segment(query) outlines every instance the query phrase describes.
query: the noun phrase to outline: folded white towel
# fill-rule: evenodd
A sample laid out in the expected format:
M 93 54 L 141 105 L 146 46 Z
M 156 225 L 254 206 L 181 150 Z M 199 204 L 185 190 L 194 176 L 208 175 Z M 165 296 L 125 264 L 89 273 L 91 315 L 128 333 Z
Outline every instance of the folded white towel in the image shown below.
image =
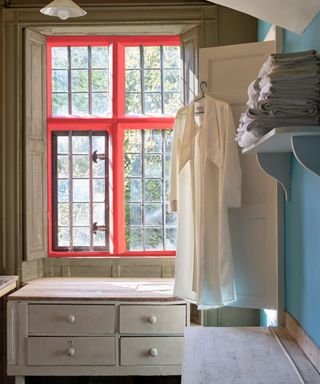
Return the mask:
M 271 55 L 263 65 L 257 77 L 262 77 L 276 70 L 280 71 L 291 70 L 295 70 L 299 71 L 302 68 L 311 65 L 317 65 L 319 61 L 319 57 L 311 52 L 313 51 L 307 51 L 307 53 L 301 51 L 301 55 L 279 54 Z
M 295 117 L 311 117 L 315 116 L 319 114 L 319 110 L 318 103 L 311 102 L 307 103 L 293 102 L 281 100 L 281 101 L 270 100 L 268 101 L 259 101 L 257 106 L 258 106 L 259 111 L 266 113 L 270 116 L 286 118 Z
M 320 121 L 320 117 L 318 115 L 314 116 L 306 116 L 284 117 L 278 118 L 280 117 L 274 117 L 260 111 L 256 113 L 252 113 L 252 111 L 247 110 L 244 115 L 244 119 L 241 122 L 248 125 L 247 131 L 251 129 L 250 127 L 266 127 L 264 128 L 271 127 L 281 126 L 300 125 L 318 125 Z
M 303 81 L 287 82 L 278 82 L 268 81 L 262 86 L 259 95 L 266 94 L 272 95 L 281 94 L 285 94 L 287 93 L 295 97 L 296 94 L 303 95 L 308 96 L 306 95 L 313 96 L 320 95 L 320 84 L 315 86 L 313 84 L 311 87 Z
M 259 85 L 260 79 L 257 79 L 250 83 L 250 84 L 248 88 L 248 100 L 247 105 L 255 105 L 259 99 L 260 95 L 260 87 Z
M 277 53 L 271 54 L 271 58 L 274 63 L 285 63 L 292 62 L 296 63 L 300 61 L 308 60 L 317 59 L 317 51 L 315 50 L 307 50 L 305 51 L 294 52 L 284 53 Z
M 248 107 L 245 113 L 241 115 L 239 127 L 237 131 L 236 139 L 241 147 L 247 147 L 253 144 L 268 132 L 274 128 L 283 126 L 312 125 L 320 125 L 320 58 L 313 49 L 309 51 L 286 54 L 275 54 L 270 56 L 261 69 L 257 79 L 251 82 L 248 89 L 248 94 L 249 98 L 247 103 Z
M 288 91 L 284 92 L 272 92 L 267 93 L 261 92 L 257 102 L 255 104 L 251 104 L 251 106 L 256 107 L 259 101 L 263 101 L 262 102 L 271 100 L 276 102 L 280 102 L 284 100 L 288 101 L 289 102 L 300 102 L 305 104 L 310 103 L 319 103 L 320 101 L 320 95 L 318 94 L 310 94 L 312 93 L 297 92 L 295 93 Z
M 245 123 L 240 124 L 237 133 L 235 140 L 238 142 L 239 146 L 245 148 L 255 143 L 262 137 L 274 128 L 279 127 L 301 125 L 320 125 L 319 117 L 311 118 L 281 118 L 269 117 L 268 119 L 262 120 L 254 119 Z
M 243 148 L 247 148 L 256 143 L 260 138 L 260 137 L 255 136 L 252 132 L 245 132 L 240 136 L 236 138 L 236 142 L 237 141 L 239 146 Z
M 299 87 L 303 82 L 305 85 L 305 87 L 311 87 L 318 86 L 320 82 L 320 72 L 305 72 L 289 73 L 284 74 L 279 74 L 273 73 L 266 75 L 262 77 L 259 83 L 260 89 L 269 82 L 272 82 L 274 86 L 288 86 L 291 84 L 292 87 L 294 87 L 296 82 L 300 82 Z

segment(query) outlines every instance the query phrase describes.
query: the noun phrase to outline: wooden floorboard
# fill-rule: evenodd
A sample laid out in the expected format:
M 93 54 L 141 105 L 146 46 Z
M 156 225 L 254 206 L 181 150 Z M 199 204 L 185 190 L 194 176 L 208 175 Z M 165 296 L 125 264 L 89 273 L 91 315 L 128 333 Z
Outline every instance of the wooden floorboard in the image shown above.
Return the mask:
M 281 346 L 269 328 L 255 327 L 195 327 L 186 328 L 185 337 L 185 347 L 182 374 L 182 384 L 189 384 L 290 384 L 302 384 L 303 382 L 295 370 L 290 360 L 284 352 Z

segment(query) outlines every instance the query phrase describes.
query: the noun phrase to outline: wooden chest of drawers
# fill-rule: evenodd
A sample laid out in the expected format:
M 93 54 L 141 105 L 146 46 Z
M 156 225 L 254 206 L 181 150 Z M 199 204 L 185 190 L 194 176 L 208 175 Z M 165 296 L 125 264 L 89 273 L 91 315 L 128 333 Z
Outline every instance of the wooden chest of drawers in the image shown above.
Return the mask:
M 172 296 L 172 281 L 164 280 L 149 282 L 144 290 L 145 282 L 129 281 L 118 280 L 92 279 L 91 290 L 83 291 L 81 296 L 76 291 L 83 279 L 41 279 L 29 284 L 9 297 L 8 314 L 8 374 L 16 376 L 17 383 L 24 383 L 24 376 L 31 375 L 78 375 L 179 375 L 181 371 L 184 327 L 188 325 L 189 308 L 186 302 Z

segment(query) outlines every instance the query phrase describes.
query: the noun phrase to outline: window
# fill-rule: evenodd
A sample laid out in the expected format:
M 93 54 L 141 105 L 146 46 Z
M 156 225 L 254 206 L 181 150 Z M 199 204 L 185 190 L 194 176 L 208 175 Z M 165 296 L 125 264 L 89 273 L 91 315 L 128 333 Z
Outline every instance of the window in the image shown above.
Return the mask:
M 175 114 L 180 104 L 180 56 L 178 47 L 166 46 L 140 46 L 136 47 L 126 47 L 125 51 L 126 77 L 126 114 L 141 114 L 170 115 Z
M 174 115 L 181 104 L 179 36 L 95 37 L 52 37 L 47 40 L 48 66 L 48 132 L 49 154 L 49 213 L 50 219 L 49 244 L 50 256 L 175 255 L 176 217 L 168 208 L 169 169 Z
M 52 136 L 53 150 L 53 191 L 58 191 L 53 196 L 54 206 L 57 208 L 53 211 L 54 217 L 53 221 L 56 225 L 54 229 L 54 249 L 64 251 L 81 251 L 108 250 L 108 220 L 109 216 L 108 203 L 108 169 L 105 165 L 108 157 L 108 134 L 103 132 L 70 131 L 68 132 L 54 132 Z
M 128 250 L 171 250 L 175 248 L 175 215 L 168 212 L 168 180 L 171 145 L 171 131 L 167 130 L 145 130 L 127 130 L 125 133 L 125 201 L 126 223 L 126 245 Z

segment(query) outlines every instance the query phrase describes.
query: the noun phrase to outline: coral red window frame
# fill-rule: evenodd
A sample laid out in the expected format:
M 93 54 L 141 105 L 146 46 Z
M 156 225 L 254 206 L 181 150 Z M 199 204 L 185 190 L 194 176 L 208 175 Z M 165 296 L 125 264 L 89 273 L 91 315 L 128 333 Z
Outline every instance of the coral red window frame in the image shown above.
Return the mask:
M 124 177 L 124 131 L 130 129 L 162 129 L 167 130 L 173 128 L 174 117 L 152 117 L 144 116 L 134 117 L 125 115 L 125 47 L 132 46 L 180 46 L 180 36 L 71 36 L 47 37 L 47 107 L 48 115 L 47 119 L 48 131 L 48 210 L 49 232 L 49 257 L 85 257 L 152 256 L 156 257 L 167 256 L 175 256 L 176 252 L 161 250 L 130 251 L 126 250 L 125 229 Z M 112 213 L 110 217 L 110 248 L 109 252 L 99 251 L 87 252 L 57 251 L 53 250 L 53 224 L 52 173 L 52 132 L 65 130 L 84 131 L 92 130 L 97 131 L 107 131 L 112 143 L 112 153 L 109 161 L 112 166 L 112 195 L 111 199 Z M 51 51 L 53 47 L 66 46 L 102 46 L 112 46 L 112 65 L 113 69 L 112 94 L 112 117 L 75 117 L 71 116 L 61 117 L 53 117 L 51 108 L 52 102 L 51 98 L 52 92 L 52 60 Z

